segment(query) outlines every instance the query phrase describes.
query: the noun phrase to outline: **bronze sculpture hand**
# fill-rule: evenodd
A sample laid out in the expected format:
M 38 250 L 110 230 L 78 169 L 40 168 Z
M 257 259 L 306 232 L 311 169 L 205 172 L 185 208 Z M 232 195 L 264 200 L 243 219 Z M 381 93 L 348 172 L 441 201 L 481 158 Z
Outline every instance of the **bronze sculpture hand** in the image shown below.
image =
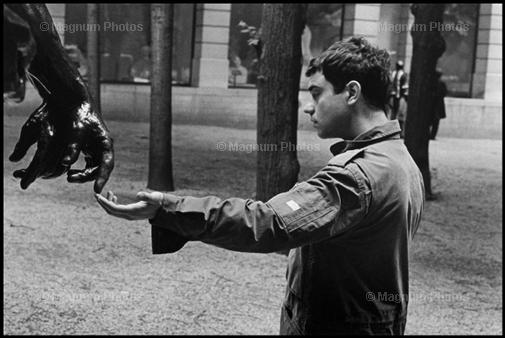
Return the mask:
M 36 178 L 41 177 L 45 179 L 54 178 L 66 173 L 68 182 L 82 183 L 95 180 L 94 191 L 100 194 L 114 167 L 113 146 L 113 141 L 101 117 L 91 107 L 90 103 L 85 101 L 69 109 L 51 106 L 46 101 L 34 111 L 22 127 L 20 137 L 9 159 L 15 162 L 21 160 L 32 145 L 37 142 L 37 150 L 31 162 L 27 168 L 15 171 L 14 176 L 21 179 L 21 188 L 26 189 Z M 85 169 L 69 169 L 77 160 L 81 151 L 85 157 L 86 165 Z

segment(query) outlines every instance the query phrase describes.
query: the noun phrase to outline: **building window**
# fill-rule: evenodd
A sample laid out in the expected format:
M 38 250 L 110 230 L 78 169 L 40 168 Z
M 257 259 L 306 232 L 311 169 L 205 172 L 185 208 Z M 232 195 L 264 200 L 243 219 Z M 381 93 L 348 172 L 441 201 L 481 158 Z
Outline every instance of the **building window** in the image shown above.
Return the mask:
M 253 47 L 248 44 L 249 33 L 244 30 L 241 22 L 250 27 L 254 27 L 256 33 L 261 33 L 262 4 L 242 4 L 234 3 L 231 7 L 231 13 L 229 47 L 229 87 L 256 87 L 256 80 L 258 72 L 258 58 Z M 301 88 L 306 89 L 306 80 L 304 74 L 310 58 L 318 55 L 333 43 L 342 39 L 343 15 L 344 6 L 341 4 L 309 4 L 307 12 L 307 22 L 302 37 L 302 43 L 303 65 L 301 77 Z
M 448 96 L 457 97 L 471 97 L 472 85 L 472 78 L 475 71 L 476 38 L 478 27 L 479 4 L 447 4 L 444 14 L 443 28 L 442 35 L 446 43 L 446 49 L 444 53 L 438 61 L 437 67 L 441 69 L 442 73 L 442 79 L 446 84 L 448 91 Z
M 150 4 L 100 4 L 100 24 L 99 28 L 100 40 L 100 79 L 104 82 L 137 83 L 149 83 L 151 75 L 151 41 Z M 192 54 L 194 19 L 194 4 L 174 4 L 174 18 L 172 82 L 179 85 L 189 85 Z M 65 19 L 68 27 L 65 31 L 65 48 L 83 76 L 87 76 L 87 45 L 86 29 L 77 29 L 86 25 L 86 4 L 67 4 Z M 67 29 L 75 26 L 76 29 Z

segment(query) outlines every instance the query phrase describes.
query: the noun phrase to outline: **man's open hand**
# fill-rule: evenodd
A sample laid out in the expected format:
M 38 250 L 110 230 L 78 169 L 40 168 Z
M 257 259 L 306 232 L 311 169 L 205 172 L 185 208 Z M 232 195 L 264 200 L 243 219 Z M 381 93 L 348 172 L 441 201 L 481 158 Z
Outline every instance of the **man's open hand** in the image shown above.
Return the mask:
M 130 204 L 122 205 L 117 203 L 117 198 L 112 191 L 109 191 L 106 198 L 99 194 L 94 194 L 98 202 L 107 213 L 113 216 L 129 220 L 138 220 L 154 218 L 158 210 L 162 205 L 163 197 L 163 193 L 154 191 L 155 192 L 139 192 L 136 196 L 138 202 Z

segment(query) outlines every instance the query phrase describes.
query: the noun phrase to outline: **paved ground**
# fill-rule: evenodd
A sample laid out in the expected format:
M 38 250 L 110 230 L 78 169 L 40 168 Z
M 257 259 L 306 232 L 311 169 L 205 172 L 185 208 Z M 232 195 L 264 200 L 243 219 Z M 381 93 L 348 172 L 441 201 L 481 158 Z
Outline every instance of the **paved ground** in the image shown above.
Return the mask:
M 68 185 L 63 178 L 36 181 L 27 191 L 22 191 L 12 175 L 13 170 L 27 165 L 28 159 L 14 165 L 7 160 L 17 138 L 23 118 L 6 115 L 4 124 L 4 334 L 277 334 L 287 258 L 276 254 L 244 254 L 227 251 L 199 243 L 191 243 L 174 255 L 152 256 L 150 249 L 150 228 L 146 222 L 123 222 L 104 213 L 94 201 L 91 185 Z M 426 211 L 411 252 L 411 290 L 407 334 L 502 334 L 502 141 L 442 138 L 430 144 L 435 190 L 441 192 L 441 200 L 426 204 Z M 179 194 L 253 197 L 255 180 L 255 152 L 230 151 L 230 143 L 255 144 L 255 131 L 224 128 L 174 125 L 174 151 L 175 183 Z M 109 125 L 116 142 L 116 167 L 107 189 L 113 190 L 124 202 L 146 186 L 148 145 L 148 124 L 110 121 Z M 321 142 L 311 132 L 299 132 L 299 142 L 313 151 L 300 151 L 301 179 L 307 178 L 318 170 L 330 157 L 327 141 Z M 225 151 L 216 150 L 221 141 L 227 146 Z

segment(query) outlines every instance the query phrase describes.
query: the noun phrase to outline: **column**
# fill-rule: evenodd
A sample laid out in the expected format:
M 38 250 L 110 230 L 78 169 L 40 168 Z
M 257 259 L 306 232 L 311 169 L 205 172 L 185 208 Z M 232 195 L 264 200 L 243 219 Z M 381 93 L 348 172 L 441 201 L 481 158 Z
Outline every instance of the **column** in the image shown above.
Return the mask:
M 196 87 L 207 87 L 228 88 L 228 69 L 229 67 L 228 54 L 229 32 L 231 4 L 208 4 L 198 3 L 196 7 L 195 36 L 194 56 L 192 62 L 192 85 Z
M 480 9 L 478 25 L 475 71 L 473 78 L 472 91 L 472 97 L 477 98 L 483 98 L 490 101 L 502 101 L 502 4 L 480 4 Z
M 350 36 L 357 35 L 364 36 L 367 40 L 373 44 L 379 43 L 377 37 L 379 32 L 380 14 L 380 4 L 345 4 L 344 11 L 343 34 L 344 39 Z
M 408 18 L 407 21 L 409 29 L 405 37 L 405 59 L 404 57 L 405 63 L 405 71 L 410 74 L 410 68 L 412 59 L 413 51 L 413 41 L 411 33 L 411 29 L 415 21 L 415 18 L 411 11 L 409 6 L 407 13 Z
M 412 41 L 410 33 L 410 28 L 413 21 L 413 16 L 410 12 L 410 4 L 404 4 L 406 3 L 398 5 L 399 17 L 399 21 L 402 28 L 397 41 L 398 45 L 397 46 L 398 53 L 395 60 L 404 60 L 405 70 L 408 74 L 410 71 L 410 65 L 412 54 Z M 394 67 L 394 63 L 392 66 Z

